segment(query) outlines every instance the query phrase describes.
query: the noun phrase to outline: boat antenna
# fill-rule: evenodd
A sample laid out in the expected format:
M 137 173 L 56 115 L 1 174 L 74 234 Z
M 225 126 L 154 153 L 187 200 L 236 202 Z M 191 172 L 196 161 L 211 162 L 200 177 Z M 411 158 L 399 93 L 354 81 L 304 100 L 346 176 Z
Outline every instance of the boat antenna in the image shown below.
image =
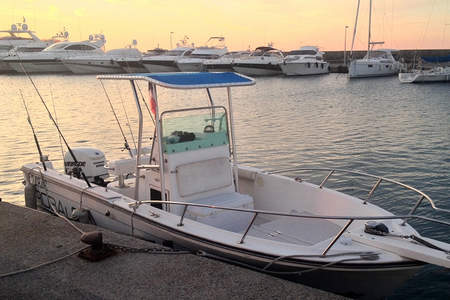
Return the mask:
M 119 127 L 119 128 L 124 140 L 124 149 L 128 150 L 129 153 L 132 158 L 133 158 L 133 154 L 129 145 L 126 137 L 123 130 L 119 120 L 112 104 L 108 94 L 105 88 L 102 80 L 100 80 L 101 85 L 112 110 L 114 116 Z
M 353 58 L 353 53 L 354 43 L 356 35 L 357 29 L 358 19 L 360 3 L 360 0 L 358 0 L 356 13 L 355 22 L 353 33 L 351 48 L 350 55 L 350 60 L 354 59 Z
M 47 169 L 43 155 L 38 141 L 37 136 L 35 132 L 34 128 L 32 124 L 30 115 L 26 104 L 23 95 L 22 90 L 19 90 L 22 100 L 23 104 L 27 114 L 27 120 L 29 125 L 30 125 L 34 138 L 37 149 L 39 154 L 40 160 L 43 166 L 45 172 Z
M 20 63 L 22 69 L 25 74 L 30 81 L 37 94 L 45 108 L 49 116 L 49 117 L 55 126 L 59 134 L 67 148 L 70 154 L 73 159 L 76 166 L 79 166 L 79 163 L 76 157 L 62 133 L 57 123 L 53 117 L 50 111 L 43 98 L 33 80 L 26 70 L 21 62 L 20 56 L 17 53 Z M 88 187 L 92 187 L 92 186 L 88 180 L 83 170 L 81 169 L 80 168 L 80 172 L 82 176 L 82 177 L 85 181 L 87 183 Z M 44 170 L 46 170 L 45 163 L 44 165 Z

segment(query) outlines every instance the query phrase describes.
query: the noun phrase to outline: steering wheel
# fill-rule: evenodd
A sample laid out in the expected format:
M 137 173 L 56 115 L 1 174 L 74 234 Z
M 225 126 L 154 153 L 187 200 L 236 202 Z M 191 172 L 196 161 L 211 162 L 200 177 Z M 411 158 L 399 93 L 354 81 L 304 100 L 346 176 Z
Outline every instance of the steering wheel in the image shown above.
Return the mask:
M 214 126 L 210 125 L 206 125 L 204 128 L 204 133 L 212 133 L 216 130 L 214 130 Z

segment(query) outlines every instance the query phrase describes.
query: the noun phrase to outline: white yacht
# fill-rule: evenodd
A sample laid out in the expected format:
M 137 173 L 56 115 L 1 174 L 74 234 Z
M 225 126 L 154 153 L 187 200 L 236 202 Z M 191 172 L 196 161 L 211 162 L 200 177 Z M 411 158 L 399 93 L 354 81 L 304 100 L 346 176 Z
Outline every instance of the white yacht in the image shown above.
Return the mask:
M 147 70 L 142 63 L 143 55 L 138 49 L 134 48 L 129 48 L 129 51 L 127 51 L 127 55 L 122 57 L 118 57 L 114 59 L 116 63 L 120 65 L 123 71 L 127 73 L 143 73 L 147 72 Z
M 195 72 L 204 71 L 203 61 L 210 60 L 218 59 L 228 51 L 226 46 L 224 45 L 225 37 L 210 37 L 206 43 L 206 45 L 201 47 L 195 48 L 193 52 L 187 56 L 177 59 L 176 63 L 180 71 L 185 72 Z
M 405 83 L 414 83 L 437 82 L 450 82 L 450 66 L 438 66 L 433 68 L 424 70 L 420 69 L 416 69 L 409 72 L 399 73 L 399 78 L 400 82 Z
M 318 47 L 312 46 L 305 46 L 297 50 L 291 51 L 287 53 L 284 59 L 282 64 L 280 66 L 284 74 L 288 76 L 306 75 L 310 75 L 323 74 L 329 73 L 329 64 L 323 60 L 324 53 L 319 51 Z
M 208 59 L 203 62 L 203 69 L 208 72 L 229 72 L 233 71 L 233 67 L 232 65 L 235 59 L 239 59 L 248 57 L 251 53 L 250 51 L 231 51 L 233 52 L 228 52 L 222 56 L 216 59 Z
M 149 56 L 144 56 L 142 59 L 142 63 L 147 70 L 152 73 L 169 72 L 175 72 L 179 71 L 178 67 L 176 63 L 178 59 L 189 55 L 195 50 L 192 47 L 180 46 L 176 48 L 160 55 L 154 56 L 155 55 Z
M 399 78 L 400 82 L 405 83 L 415 83 L 438 82 L 446 82 L 450 81 L 450 55 L 445 56 L 422 56 L 419 60 L 417 67 L 409 71 L 406 71 L 399 73 Z
M 111 230 L 158 242 L 167 241 L 208 257 L 213 257 L 271 274 L 285 277 L 340 294 L 378 299 L 390 294 L 397 287 L 428 263 L 450 268 L 450 244 L 423 236 L 410 225 L 410 220 L 418 220 L 431 226 L 438 224 L 449 230 L 448 214 L 450 210 L 439 208 L 427 194 L 391 179 L 352 170 L 318 169 L 324 178 L 320 184 L 310 183 L 298 177 L 289 177 L 282 174 L 298 175 L 304 168 L 292 168 L 269 172 L 249 166 L 238 164 L 234 128 L 234 117 L 231 90 L 256 84 L 253 79 L 232 72 L 220 73 L 183 73 L 102 75 L 99 80 L 128 80 L 137 110 L 138 126 L 136 152 L 130 151 L 131 158 L 108 162 L 102 150 L 87 148 L 69 149 L 64 158 L 65 172 L 54 169 L 51 163 L 41 154 L 39 163 L 28 163 L 21 168 L 25 179 L 25 201 L 28 207 L 38 207 L 74 220 L 81 220 L 82 215 L 88 221 Z M 144 118 L 137 90 L 137 80 L 147 84 L 151 97 L 154 132 L 150 153 L 144 156 Z M 179 90 L 206 89 L 205 98 L 200 99 L 194 104 L 163 111 L 164 101 L 172 101 L 173 93 L 161 92 L 161 88 Z M 391 194 L 391 201 L 404 203 L 413 196 L 418 198 L 412 208 L 405 208 L 408 214 L 396 215 L 372 203 L 375 190 Z M 335 182 L 341 178 L 350 185 L 350 190 L 365 191 L 369 183 L 372 187 L 367 197 L 363 199 L 326 187 L 331 176 Z M 224 96 L 223 105 L 216 106 L 211 94 Z M 425 212 L 425 208 L 442 213 L 438 219 L 431 218 L 433 212 Z M 419 206 L 422 213 L 415 214 Z M 354 176 L 359 180 L 348 180 Z
M 44 49 L 43 51 L 35 53 L 26 53 L 12 57 L 5 58 L 4 61 L 8 62 L 13 69 L 20 73 L 24 73 L 24 70 L 29 73 L 47 73 L 70 72 L 70 70 L 64 65 L 62 61 L 70 57 L 81 56 L 89 56 L 93 54 L 101 54 L 105 53 L 102 49 L 106 41 L 103 35 L 99 34 L 94 36 L 90 35 L 89 40 L 78 42 L 58 42 Z
M 350 78 L 376 77 L 377 76 L 389 76 L 398 74 L 403 68 L 403 64 L 398 61 L 393 57 L 392 53 L 396 51 L 392 49 L 380 49 L 376 50 L 369 50 L 364 58 L 351 61 L 349 66 L 348 73 Z
M 137 49 L 131 48 L 121 48 L 107 51 L 106 53 L 98 52 L 91 55 L 72 56 L 62 59 L 63 64 L 74 74 L 101 74 L 120 73 L 124 71 L 121 64 L 134 64 L 134 61 L 140 61 L 142 57 L 141 53 Z
M 282 71 L 280 65 L 283 61 L 284 57 L 283 53 L 279 50 L 269 46 L 257 47 L 248 57 L 235 59 L 232 65 L 234 70 L 239 73 L 247 75 L 256 76 L 277 75 L 282 74 Z
M 384 42 L 375 42 L 371 40 L 371 26 L 372 4 L 372 0 L 370 0 L 369 10 L 368 41 L 367 53 L 364 58 L 360 59 L 352 60 L 348 68 L 348 74 L 349 78 L 358 78 L 382 76 L 389 76 L 398 74 L 403 67 L 403 64 L 396 60 L 392 54 L 397 50 L 389 49 L 379 49 L 375 51 L 373 49 L 374 46 L 384 44 Z M 353 34 L 356 35 L 356 29 Z M 358 3 L 358 11 L 359 9 L 359 1 Z
M 3 59 L 9 56 L 15 55 L 16 52 L 20 53 L 37 52 L 41 51 L 53 43 L 55 42 L 52 40 L 45 41 L 38 38 L 33 31 L 29 30 L 29 29 L 26 23 L 19 23 L 11 25 L 10 30 L 4 30 L 0 31 L 0 72 L 9 72 L 14 70 L 8 63 L 3 61 Z

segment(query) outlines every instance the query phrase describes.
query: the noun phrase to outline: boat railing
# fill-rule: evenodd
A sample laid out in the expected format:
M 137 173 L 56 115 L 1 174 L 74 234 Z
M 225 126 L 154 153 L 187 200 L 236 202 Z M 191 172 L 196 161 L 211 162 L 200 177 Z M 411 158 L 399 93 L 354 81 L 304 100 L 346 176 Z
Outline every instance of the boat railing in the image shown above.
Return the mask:
M 184 206 L 184 208 L 177 226 L 184 226 L 184 218 L 187 211 L 188 207 L 199 207 L 231 211 L 252 213 L 253 216 L 241 237 L 239 243 L 243 244 L 245 239 L 254 223 L 258 215 L 267 215 L 289 217 L 299 218 L 316 219 L 343 220 L 347 220 L 347 222 L 341 229 L 332 239 L 321 255 L 325 256 L 326 254 L 352 223 L 356 220 L 370 221 L 371 220 L 384 220 L 401 219 L 405 221 L 408 219 L 418 219 L 433 222 L 450 226 L 450 223 L 440 220 L 412 214 L 404 215 L 371 216 L 343 216 L 321 215 L 316 215 L 296 214 L 281 212 L 250 209 L 225 207 L 219 206 L 184 202 L 153 200 L 144 200 L 142 201 L 136 201 L 129 203 L 129 206 L 135 210 L 142 204 L 155 204 L 178 205 Z
M 416 193 L 420 197 L 410 210 L 409 215 L 413 215 L 421 204 L 425 198 L 429 203 L 433 210 L 441 212 L 450 213 L 450 210 L 448 209 L 439 208 L 429 196 L 423 192 L 415 188 L 401 182 L 387 178 L 358 171 L 342 169 L 318 168 L 288 168 L 290 169 L 285 169 L 268 172 L 270 174 L 277 174 L 290 172 L 305 171 L 323 171 L 328 173 L 321 182 L 319 186 L 322 189 L 328 181 L 333 174 L 338 173 L 344 173 L 362 176 L 371 178 L 376 179 L 375 183 L 372 187 L 367 196 L 367 199 L 364 200 L 364 204 L 370 201 L 375 192 L 382 182 L 386 182 L 394 184 Z M 295 177 L 296 180 L 301 180 L 300 177 Z

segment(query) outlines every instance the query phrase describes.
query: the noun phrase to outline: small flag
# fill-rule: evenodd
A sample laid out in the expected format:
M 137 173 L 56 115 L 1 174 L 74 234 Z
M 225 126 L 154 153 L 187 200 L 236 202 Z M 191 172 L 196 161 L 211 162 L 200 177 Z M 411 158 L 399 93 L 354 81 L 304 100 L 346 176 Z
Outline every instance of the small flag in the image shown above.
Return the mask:
M 155 99 L 153 95 L 153 90 L 152 85 L 153 84 L 149 83 L 149 90 L 150 104 L 150 108 L 152 113 L 156 116 L 156 103 Z

